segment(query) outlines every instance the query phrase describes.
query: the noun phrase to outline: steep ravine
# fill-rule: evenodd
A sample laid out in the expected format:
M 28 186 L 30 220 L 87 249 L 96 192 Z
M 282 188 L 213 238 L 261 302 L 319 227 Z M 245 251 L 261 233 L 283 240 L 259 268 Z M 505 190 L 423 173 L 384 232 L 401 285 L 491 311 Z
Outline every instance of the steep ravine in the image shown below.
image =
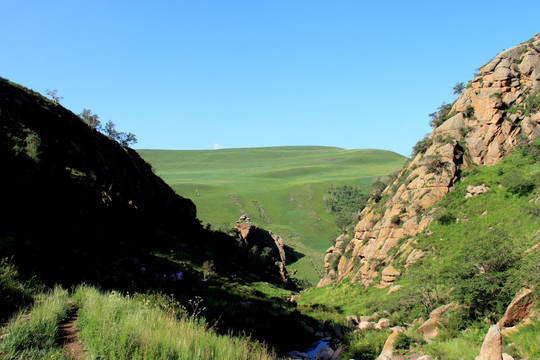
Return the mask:
M 429 208 L 451 190 L 463 171 L 478 165 L 489 165 L 496 164 L 518 145 L 528 143 L 540 136 L 540 113 L 538 108 L 540 85 L 540 33 L 534 38 L 499 54 L 491 61 L 480 68 L 478 74 L 468 84 L 446 115 L 441 117 L 430 135 L 417 144 L 417 153 L 414 157 L 388 186 L 359 215 L 359 221 L 352 235 L 344 235 L 338 238 L 334 246 L 328 249 L 325 259 L 325 274 L 318 286 L 324 286 L 336 281 L 346 280 L 368 286 L 381 276 L 379 286 L 390 286 L 402 273 L 391 265 L 400 256 L 408 266 L 426 254 L 412 248 L 416 236 L 433 221 L 433 213 Z

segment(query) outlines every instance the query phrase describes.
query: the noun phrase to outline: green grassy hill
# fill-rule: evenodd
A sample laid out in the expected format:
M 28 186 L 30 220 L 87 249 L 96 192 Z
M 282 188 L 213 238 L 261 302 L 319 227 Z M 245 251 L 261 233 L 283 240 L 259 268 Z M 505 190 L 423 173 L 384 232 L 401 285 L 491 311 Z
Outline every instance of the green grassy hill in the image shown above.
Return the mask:
M 369 192 L 373 178 L 389 174 L 402 166 L 405 158 L 393 152 L 378 150 L 344 150 L 338 147 L 280 147 L 233 149 L 198 151 L 138 150 L 139 154 L 155 168 L 157 172 L 178 194 L 189 197 L 195 202 L 200 220 L 222 230 L 229 230 L 244 212 L 251 218 L 253 223 L 282 236 L 287 243 L 306 256 L 288 268 L 298 270 L 297 277 L 315 284 L 321 276 L 324 253 L 339 231 L 331 215 L 325 211 L 323 198 L 329 185 L 352 185 Z

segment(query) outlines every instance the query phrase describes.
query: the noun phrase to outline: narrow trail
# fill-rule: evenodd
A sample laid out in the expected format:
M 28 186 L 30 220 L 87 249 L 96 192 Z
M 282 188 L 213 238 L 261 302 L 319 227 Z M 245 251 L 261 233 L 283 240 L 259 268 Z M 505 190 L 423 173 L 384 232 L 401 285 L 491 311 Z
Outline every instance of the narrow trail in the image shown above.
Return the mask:
M 59 339 L 62 346 L 63 346 L 64 352 L 68 357 L 69 359 L 76 360 L 83 359 L 84 351 L 83 353 L 84 347 L 79 339 L 76 324 L 78 317 L 78 307 L 74 303 L 70 301 L 71 309 L 67 316 L 59 325 Z

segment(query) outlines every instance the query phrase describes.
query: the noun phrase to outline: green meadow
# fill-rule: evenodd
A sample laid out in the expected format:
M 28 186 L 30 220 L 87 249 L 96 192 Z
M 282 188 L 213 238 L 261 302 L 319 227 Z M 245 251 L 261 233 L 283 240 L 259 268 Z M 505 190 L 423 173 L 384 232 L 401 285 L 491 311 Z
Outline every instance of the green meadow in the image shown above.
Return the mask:
M 197 205 L 198 217 L 204 224 L 210 224 L 213 228 L 228 231 L 234 227 L 234 223 L 244 213 L 251 218 L 252 223 L 282 236 L 288 245 L 304 255 L 300 260 L 288 266 L 289 270 L 297 270 L 297 278 L 315 284 L 322 275 L 324 253 L 339 232 L 332 215 L 325 211 L 324 197 L 329 185 L 346 185 L 358 187 L 369 193 L 374 178 L 386 175 L 402 167 L 406 158 L 394 152 L 379 150 L 348 150 L 332 147 L 299 147 L 276 147 L 209 150 L 138 150 L 139 154 L 152 165 L 158 175 L 164 179 L 179 195 L 189 198 Z

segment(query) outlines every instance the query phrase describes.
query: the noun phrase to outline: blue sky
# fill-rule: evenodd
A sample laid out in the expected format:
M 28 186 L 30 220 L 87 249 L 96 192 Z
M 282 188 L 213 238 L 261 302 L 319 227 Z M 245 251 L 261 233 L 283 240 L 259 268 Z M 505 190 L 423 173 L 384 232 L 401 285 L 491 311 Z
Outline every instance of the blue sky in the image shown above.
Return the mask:
M 430 129 L 428 115 L 444 101 L 453 102 L 452 86 L 470 80 L 477 69 L 501 51 L 527 40 L 540 31 L 536 17 L 540 12 L 540 1 L 523 0 L 516 4 L 506 1 L 292 1 L 215 1 L 211 0 L 189 1 L 54 1 L 0 0 L 0 45 L 0 75 L 43 94 L 48 89 L 57 89 L 65 107 L 78 114 L 88 107 L 104 121 L 113 120 L 120 131 L 133 132 L 140 141 L 133 148 L 174 149 L 200 149 L 300 145 L 326 145 L 350 149 L 367 148 L 385 149 L 408 155 L 413 145 Z

